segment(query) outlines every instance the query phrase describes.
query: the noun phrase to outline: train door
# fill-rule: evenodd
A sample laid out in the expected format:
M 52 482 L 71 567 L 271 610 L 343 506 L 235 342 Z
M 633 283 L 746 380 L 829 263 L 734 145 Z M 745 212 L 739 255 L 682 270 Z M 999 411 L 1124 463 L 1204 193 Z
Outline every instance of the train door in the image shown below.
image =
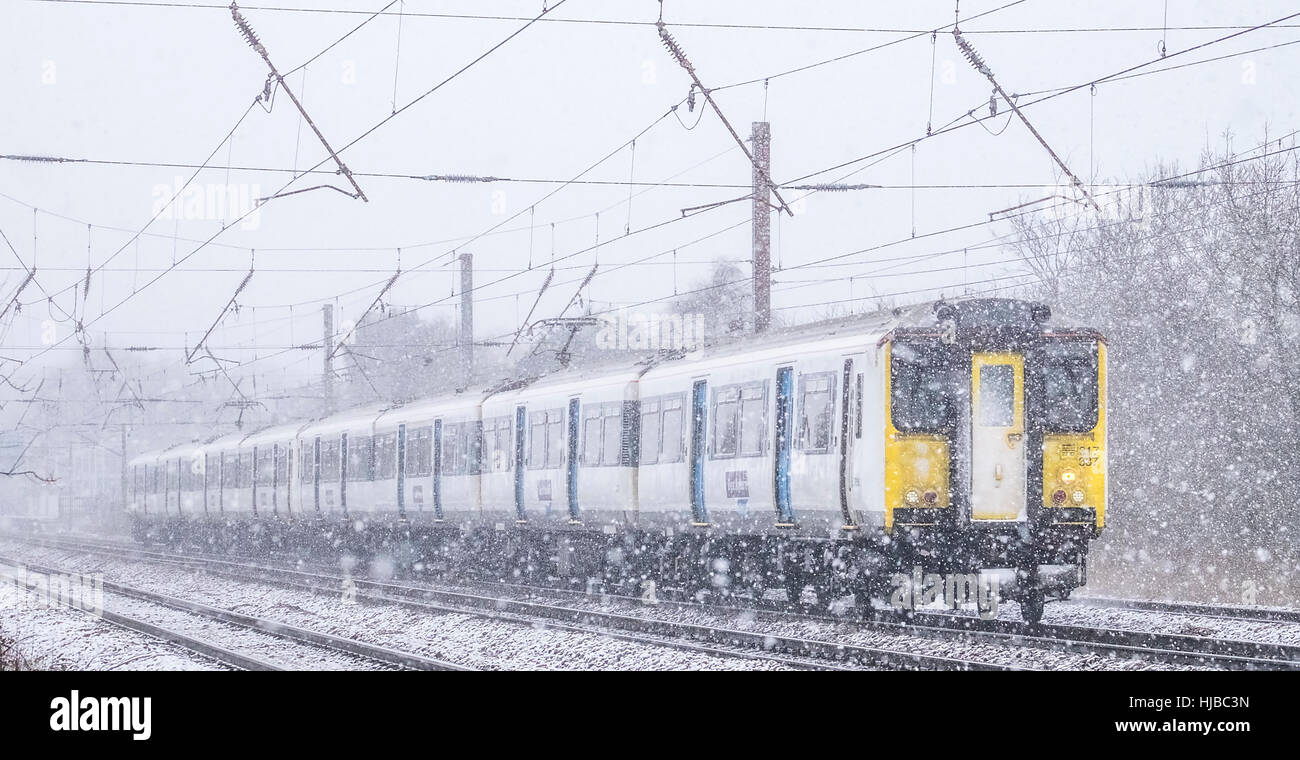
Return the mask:
M 260 474 L 260 447 L 256 446 L 252 446 L 252 469 L 250 482 L 251 486 L 251 500 L 252 512 L 255 517 L 258 515 L 259 505 L 259 497 L 260 495 L 264 506 L 265 499 L 265 495 L 259 487 Z
M 399 519 L 406 520 L 405 497 L 405 481 L 407 457 L 407 429 L 405 423 L 398 425 L 397 438 L 397 466 L 396 471 L 397 497 L 397 507 Z
M 313 454 L 312 459 L 313 477 L 314 499 L 314 506 L 317 513 L 319 513 L 321 508 L 320 499 L 321 439 L 318 436 L 313 439 Z
M 790 470 L 792 446 L 792 428 L 794 395 L 793 386 L 793 371 L 790 366 L 777 369 L 775 425 L 774 490 L 778 524 L 793 525 L 795 521 L 791 498 Z
M 973 520 L 1024 520 L 1026 513 L 1026 449 L 1024 431 L 1024 355 L 1012 353 L 977 353 L 972 354 L 971 454 L 971 507 Z
M 436 520 L 441 521 L 444 517 L 441 486 L 442 472 L 442 419 L 436 419 L 433 424 L 432 441 L 432 496 L 435 515 Z
M 707 381 L 699 380 L 693 384 L 691 408 L 692 412 L 690 444 L 690 497 L 694 523 L 708 524 L 708 516 L 705 500 L 705 485 L 704 478 L 707 408 Z
M 852 525 L 853 521 L 849 506 L 850 502 L 851 479 L 849 475 L 849 464 L 851 460 L 852 439 L 851 432 L 851 410 L 853 406 L 853 359 L 849 358 L 844 361 L 841 389 L 841 402 L 839 436 L 839 464 L 838 468 L 839 498 L 842 516 L 846 525 Z
M 514 430 L 514 497 L 518 520 L 522 521 L 526 519 L 524 497 L 524 461 L 526 422 L 526 407 L 521 405 L 516 408 Z
M 338 450 L 338 467 L 339 481 L 340 507 L 343 515 L 347 517 L 348 511 L 347 496 L 349 440 L 348 435 L 345 431 L 340 436 Z
M 571 520 L 578 520 L 579 516 L 578 486 L 577 481 L 579 469 L 579 460 L 580 400 L 575 398 L 569 401 L 568 410 L 567 429 L 568 437 L 567 452 L 568 456 L 567 469 L 568 474 L 567 479 L 568 507 Z

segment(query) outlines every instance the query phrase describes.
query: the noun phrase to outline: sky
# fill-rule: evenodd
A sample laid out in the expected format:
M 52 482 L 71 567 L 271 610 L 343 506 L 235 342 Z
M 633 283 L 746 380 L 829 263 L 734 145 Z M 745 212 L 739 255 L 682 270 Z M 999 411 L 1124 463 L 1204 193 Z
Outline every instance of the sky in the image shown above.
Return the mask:
M 92 347 L 152 346 L 177 363 L 220 316 L 206 344 L 239 374 L 257 373 L 263 388 L 295 386 L 320 373 L 320 354 L 292 347 L 321 340 L 321 306 L 334 305 L 340 325 L 359 318 L 401 267 L 382 303 L 419 309 L 424 319 L 456 319 L 457 254 L 475 256 L 476 340 L 506 337 L 518 329 L 554 266 L 533 318 L 556 316 L 594 265 L 597 273 L 583 294 L 583 308 L 668 308 L 661 300 L 698 286 L 716 260 L 750 260 L 750 166 L 721 119 L 699 99 L 688 109 L 689 78 L 658 39 L 656 0 L 565 0 L 533 24 L 542 0 L 400 0 L 372 19 L 388 0 L 279 0 L 246 5 L 242 12 L 316 126 L 351 170 L 367 201 L 333 189 L 353 190 L 285 92 L 258 103 L 269 72 L 218 1 L 0 0 L 0 72 L 7 114 L 0 122 L 0 155 L 87 159 L 105 164 L 0 160 L 0 292 L 7 303 L 34 263 L 37 273 L 0 345 L 5 367 L 20 382 L 78 358 L 77 321 Z M 1005 104 L 988 120 L 991 84 L 962 57 L 951 34 L 955 3 L 664 1 L 663 20 L 742 139 L 756 120 L 772 124 L 772 177 L 777 184 L 841 182 L 879 186 L 838 192 L 781 189 L 794 214 L 772 214 L 773 308 L 787 322 L 965 292 L 1001 292 L 1019 282 L 1006 221 L 990 222 L 990 213 L 1060 192 L 1061 169 Z M 957 7 L 963 33 L 1060 159 L 1098 194 L 1141 177 L 1162 162 L 1192 168 L 1207 146 L 1246 149 L 1299 128 L 1294 76 L 1300 47 L 1300 16 L 1220 42 L 1214 40 L 1300 12 L 1295 3 L 1139 0 L 1131 3 L 964 0 Z M 495 182 L 428 182 L 430 174 L 506 178 Z M 200 165 L 178 214 L 163 209 Z M 1083 85 L 1037 104 L 1035 92 Z M 234 210 L 214 203 L 229 188 Z M 1129 78 L 1096 81 L 1137 66 Z

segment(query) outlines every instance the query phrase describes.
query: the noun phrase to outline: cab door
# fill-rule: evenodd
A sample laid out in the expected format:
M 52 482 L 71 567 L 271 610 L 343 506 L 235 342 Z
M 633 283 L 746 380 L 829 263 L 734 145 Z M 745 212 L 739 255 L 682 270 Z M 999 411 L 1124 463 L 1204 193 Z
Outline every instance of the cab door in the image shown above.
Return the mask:
M 972 358 L 971 451 L 971 504 L 973 520 L 1019 521 L 1026 518 L 1026 470 L 1027 464 L 1024 419 L 1024 355 L 1013 353 L 973 353 Z

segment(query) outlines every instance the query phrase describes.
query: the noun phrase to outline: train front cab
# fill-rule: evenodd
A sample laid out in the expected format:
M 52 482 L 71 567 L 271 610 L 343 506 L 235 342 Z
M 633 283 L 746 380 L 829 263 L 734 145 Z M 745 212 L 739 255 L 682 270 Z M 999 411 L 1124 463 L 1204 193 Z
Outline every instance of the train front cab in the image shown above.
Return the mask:
M 885 528 L 895 546 L 896 571 L 908 574 L 1000 572 L 1002 599 L 1018 601 L 1025 619 L 1037 622 L 1047 598 L 1065 599 L 1073 589 L 1085 584 L 1088 545 L 1104 527 L 1106 503 L 1106 349 L 1104 337 L 1090 330 L 1047 330 L 1047 307 L 1023 302 L 992 300 L 938 306 L 938 327 L 898 328 L 881 340 L 887 363 L 885 447 Z

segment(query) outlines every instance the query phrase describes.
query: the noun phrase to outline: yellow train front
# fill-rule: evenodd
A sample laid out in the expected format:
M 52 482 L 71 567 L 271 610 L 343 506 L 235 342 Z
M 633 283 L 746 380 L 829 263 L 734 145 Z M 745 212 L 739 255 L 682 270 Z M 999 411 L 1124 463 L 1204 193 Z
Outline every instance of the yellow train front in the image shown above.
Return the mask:
M 1005 299 L 983 299 L 935 305 L 932 324 L 896 327 L 881 340 L 887 359 L 885 470 L 885 530 L 891 543 L 892 570 L 910 582 L 982 573 L 984 582 L 997 579 L 1000 597 L 1019 601 L 1025 620 L 1040 620 L 1045 600 L 1065 598 L 1086 580 L 1088 546 L 1105 526 L 1107 498 L 1106 446 L 1106 342 L 1095 330 L 1048 328 L 1049 308 L 1041 304 Z

